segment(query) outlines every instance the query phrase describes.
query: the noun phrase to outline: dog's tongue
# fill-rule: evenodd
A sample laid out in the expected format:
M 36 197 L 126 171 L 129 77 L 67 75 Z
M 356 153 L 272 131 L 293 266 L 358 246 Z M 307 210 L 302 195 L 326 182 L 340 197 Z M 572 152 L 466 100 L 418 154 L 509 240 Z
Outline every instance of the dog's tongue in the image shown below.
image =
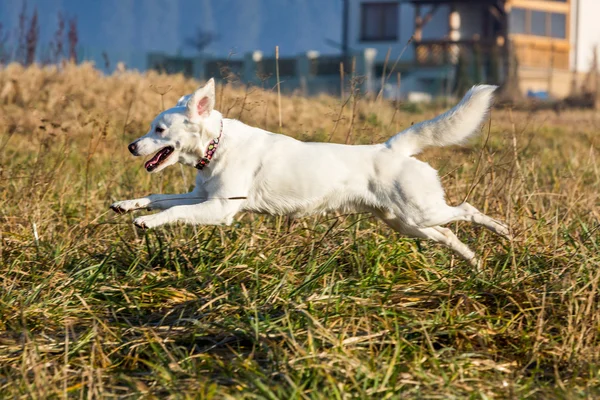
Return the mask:
M 171 148 L 167 147 L 163 149 L 162 149 L 157 153 L 149 160 L 145 163 L 145 168 L 148 172 L 153 170 L 159 165 L 163 158 L 171 152 Z

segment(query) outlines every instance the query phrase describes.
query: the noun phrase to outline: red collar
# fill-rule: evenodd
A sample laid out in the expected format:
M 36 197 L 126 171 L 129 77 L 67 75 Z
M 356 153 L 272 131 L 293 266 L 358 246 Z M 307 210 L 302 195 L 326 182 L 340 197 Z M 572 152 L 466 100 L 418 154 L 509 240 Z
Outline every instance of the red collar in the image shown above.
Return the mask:
M 220 143 L 221 138 L 223 133 L 223 121 L 221 118 L 221 128 L 219 136 L 210 142 L 207 148 L 204 156 L 195 166 L 196 169 L 201 170 L 209 164 L 215 153 Z

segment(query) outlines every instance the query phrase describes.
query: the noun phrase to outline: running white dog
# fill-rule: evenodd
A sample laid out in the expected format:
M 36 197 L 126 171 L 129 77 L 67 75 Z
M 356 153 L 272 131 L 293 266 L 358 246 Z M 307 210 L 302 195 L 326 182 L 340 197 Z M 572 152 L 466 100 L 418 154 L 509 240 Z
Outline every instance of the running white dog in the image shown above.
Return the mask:
M 432 120 L 419 123 L 396 135 L 383 144 L 355 146 L 325 143 L 305 143 L 283 135 L 248 126 L 239 121 L 225 118 L 215 109 L 215 86 L 213 79 L 191 95 L 182 97 L 176 106 L 161 113 L 154 120 L 148 133 L 128 146 L 133 156 L 145 156 L 156 153 L 145 165 L 147 172 L 157 172 L 178 162 L 199 168 L 194 191 L 189 193 L 172 195 L 153 194 L 139 199 L 120 201 L 110 205 L 113 210 L 120 213 L 141 209 L 156 209 L 165 211 L 136 218 L 133 224 L 144 229 L 179 222 L 192 224 L 215 225 L 230 225 L 236 214 L 245 211 L 275 215 L 303 216 L 330 211 L 353 212 L 370 212 L 398 232 L 413 237 L 429 239 L 447 246 L 473 265 L 480 263 L 474 253 L 448 229 L 440 226 L 453 221 L 468 221 L 480 224 L 499 235 L 509 237 L 509 230 L 505 225 L 483 214 L 466 202 L 454 208 L 446 204 L 445 195 L 436 171 L 427 164 L 412 157 L 428 146 L 445 146 L 460 143 L 477 131 L 489 109 L 496 86 L 475 86 L 456 107 Z

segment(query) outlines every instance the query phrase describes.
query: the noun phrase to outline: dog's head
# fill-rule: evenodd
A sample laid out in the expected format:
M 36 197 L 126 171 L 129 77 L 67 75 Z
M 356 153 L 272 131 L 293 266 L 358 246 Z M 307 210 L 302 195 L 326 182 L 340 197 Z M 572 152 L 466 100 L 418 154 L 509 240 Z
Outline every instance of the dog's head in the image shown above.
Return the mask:
M 206 85 L 196 90 L 193 94 L 182 97 L 175 106 L 159 114 L 152 122 L 148 133 L 131 143 L 128 148 L 134 156 L 147 156 L 153 154 L 152 158 L 145 163 L 145 169 L 149 172 L 157 172 L 178 162 L 187 165 L 195 166 L 202 157 L 206 148 L 211 140 L 219 136 L 221 127 L 221 114 L 214 109 L 215 101 L 215 87 L 214 80 L 210 79 Z

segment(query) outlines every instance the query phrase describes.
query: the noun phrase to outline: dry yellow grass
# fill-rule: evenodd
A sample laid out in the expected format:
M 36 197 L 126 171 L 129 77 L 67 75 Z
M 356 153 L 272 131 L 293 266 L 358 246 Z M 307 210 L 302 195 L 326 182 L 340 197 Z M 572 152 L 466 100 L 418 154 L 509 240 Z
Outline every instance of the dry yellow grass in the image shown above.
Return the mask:
M 145 131 L 153 116 L 199 85 L 182 77 L 125 72 L 107 78 L 88 65 L 45 69 L 12 65 L 0 71 L 0 393 L 6 398 L 105 397 L 121 396 L 214 398 L 239 397 L 294 398 L 452 398 L 592 398 L 600 394 L 600 301 L 598 115 L 587 111 L 525 113 L 494 110 L 481 135 L 468 146 L 431 150 L 419 157 L 439 168 L 451 203 L 467 198 L 486 213 L 508 221 L 516 234 L 514 242 L 506 243 L 469 224 L 461 224 L 457 234 L 486 259 L 483 271 L 478 274 L 444 248 L 400 237 L 363 215 L 296 220 L 246 215 L 233 227 L 174 227 L 148 232 L 136 232 L 127 217 L 116 217 L 106 209 L 112 201 L 157 192 L 187 192 L 195 171 L 177 166 L 150 177 L 125 146 Z M 363 143 L 380 142 L 406 126 L 442 111 L 441 105 L 424 108 L 358 99 L 355 108 L 334 98 L 282 97 L 283 132 L 305 140 Z M 279 128 L 276 92 L 219 86 L 217 106 L 225 115 L 276 132 Z

